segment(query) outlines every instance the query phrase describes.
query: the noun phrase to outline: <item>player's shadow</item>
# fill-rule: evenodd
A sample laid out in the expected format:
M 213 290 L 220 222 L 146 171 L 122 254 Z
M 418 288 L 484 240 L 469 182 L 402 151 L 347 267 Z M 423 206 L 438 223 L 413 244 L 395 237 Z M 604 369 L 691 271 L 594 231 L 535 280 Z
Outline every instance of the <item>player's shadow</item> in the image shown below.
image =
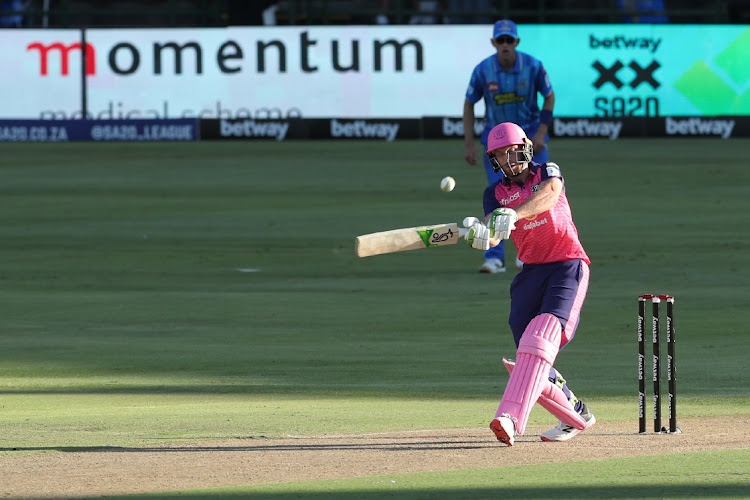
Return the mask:
M 464 450 L 498 448 L 498 443 L 486 439 L 468 440 L 426 440 L 403 442 L 389 440 L 382 442 L 358 442 L 344 443 L 340 442 L 332 443 L 266 444 L 262 443 L 233 446 L 218 446 L 206 445 L 163 447 L 74 446 L 24 447 L 10 447 L 0 448 L 0 452 L 21 452 L 56 451 L 70 453 L 165 453 L 218 452 L 270 452 L 331 451 L 398 451 Z

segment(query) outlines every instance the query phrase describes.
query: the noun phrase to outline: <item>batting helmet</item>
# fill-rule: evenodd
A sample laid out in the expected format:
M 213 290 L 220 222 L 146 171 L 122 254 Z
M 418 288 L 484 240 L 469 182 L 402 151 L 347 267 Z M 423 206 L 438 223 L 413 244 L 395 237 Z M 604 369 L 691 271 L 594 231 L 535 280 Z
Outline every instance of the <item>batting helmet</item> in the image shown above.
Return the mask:
M 533 144 L 527 137 L 522 128 L 516 124 L 511 122 L 504 122 L 493 127 L 489 133 L 486 152 L 489 157 L 492 166 L 496 173 L 501 170 L 499 162 L 493 151 L 499 148 L 511 145 L 517 145 L 522 147 L 513 151 L 509 151 L 507 155 L 509 166 L 530 162 L 533 157 Z

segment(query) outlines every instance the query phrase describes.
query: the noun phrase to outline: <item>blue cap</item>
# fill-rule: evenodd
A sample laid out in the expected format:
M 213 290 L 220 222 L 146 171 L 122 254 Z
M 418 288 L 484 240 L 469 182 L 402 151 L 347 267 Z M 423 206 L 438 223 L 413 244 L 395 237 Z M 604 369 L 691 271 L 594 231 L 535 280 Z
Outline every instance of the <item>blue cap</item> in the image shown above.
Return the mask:
M 516 24 L 512 21 L 508 19 L 504 19 L 496 22 L 494 26 L 493 33 L 493 39 L 503 35 L 508 35 L 516 39 L 518 38 Z

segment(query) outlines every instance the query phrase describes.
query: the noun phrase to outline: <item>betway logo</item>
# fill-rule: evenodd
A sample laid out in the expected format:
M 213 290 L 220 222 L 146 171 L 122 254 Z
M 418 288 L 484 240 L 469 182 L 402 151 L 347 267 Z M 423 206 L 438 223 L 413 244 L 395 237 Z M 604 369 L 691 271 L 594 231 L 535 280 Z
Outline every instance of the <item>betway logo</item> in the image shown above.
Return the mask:
M 652 54 L 656 52 L 662 40 L 661 38 L 631 37 L 630 38 L 620 35 L 609 38 L 598 38 L 590 33 L 590 48 L 595 49 L 600 47 L 607 49 L 611 48 L 620 49 L 648 49 Z
M 666 135 L 687 135 L 691 136 L 698 135 L 714 135 L 726 139 L 730 137 L 735 124 L 735 120 L 719 120 L 711 119 L 691 118 L 682 120 L 666 117 Z
M 464 137 L 464 128 L 462 120 L 451 120 L 450 118 L 444 117 L 442 121 L 442 134 L 447 137 L 454 136 Z M 475 120 L 474 125 L 474 136 L 481 136 L 485 125 L 484 121 Z
M 362 138 L 383 138 L 390 142 L 395 139 L 399 129 L 399 123 L 369 123 L 364 120 L 358 120 L 351 122 L 346 122 L 335 119 L 331 119 L 330 132 L 333 137 Z
M 622 126 L 622 122 L 594 121 L 590 121 L 587 119 L 582 119 L 567 121 L 555 118 L 553 125 L 553 135 L 558 136 L 584 137 L 589 136 L 607 137 L 610 139 L 618 139 Z
M 279 141 L 284 140 L 288 130 L 289 124 L 285 122 L 257 122 L 254 120 L 247 120 L 236 122 L 230 122 L 225 120 L 221 120 L 220 125 L 220 135 L 223 137 L 272 137 Z
M 44 76 L 48 75 L 49 52 L 54 51 L 59 52 L 61 64 L 61 74 L 66 77 L 69 73 L 69 68 L 70 52 L 73 50 L 81 51 L 81 43 L 79 42 L 66 45 L 60 42 L 45 45 L 40 42 L 33 42 L 27 46 L 26 51 L 38 50 L 40 59 L 40 75 Z M 86 43 L 85 47 L 86 63 L 86 75 L 95 75 L 95 50 L 93 45 Z

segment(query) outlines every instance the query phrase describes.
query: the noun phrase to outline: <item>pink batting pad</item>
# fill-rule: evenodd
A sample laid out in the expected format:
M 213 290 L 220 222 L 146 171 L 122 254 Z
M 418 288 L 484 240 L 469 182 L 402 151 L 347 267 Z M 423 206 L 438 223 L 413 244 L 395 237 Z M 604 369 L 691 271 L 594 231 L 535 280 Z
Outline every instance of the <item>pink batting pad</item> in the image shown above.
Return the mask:
M 539 397 L 544 387 L 544 382 L 548 382 L 549 371 L 558 353 L 561 337 L 561 326 L 559 321 L 555 316 L 548 313 L 544 313 L 532 319 L 522 335 L 517 352 L 516 363 L 515 367 L 506 386 L 502 399 L 496 414 L 496 418 L 506 413 L 515 419 L 516 434 L 523 435 L 532 408 Z
M 554 416 L 563 422 L 577 429 L 582 430 L 585 428 L 586 422 L 574 409 L 572 405 L 561 388 L 550 382 L 548 377 L 547 382 L 542 384 L 542 390 L 537 401 L 539 404 Z M 510 374 L 516 364 L 512 361 L 503 358 L 503 363 Z

